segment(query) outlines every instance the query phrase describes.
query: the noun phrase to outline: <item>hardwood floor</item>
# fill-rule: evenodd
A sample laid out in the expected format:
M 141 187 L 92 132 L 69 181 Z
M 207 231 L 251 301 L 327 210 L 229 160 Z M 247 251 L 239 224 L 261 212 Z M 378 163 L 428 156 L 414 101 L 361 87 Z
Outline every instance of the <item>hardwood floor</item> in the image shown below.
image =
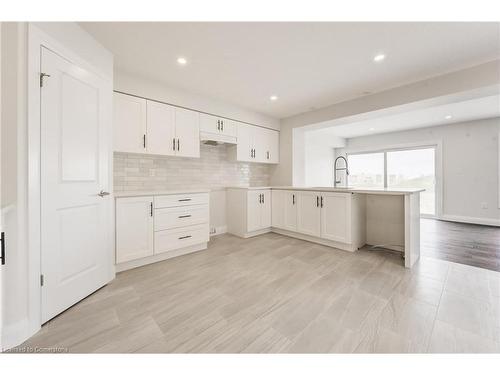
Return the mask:
M 114 281 L 43 326 L 40 332 L 15 350 L 46 348 L 41 351 L 98 352 L 259 353 L 398 352 L 500 352 L 500 273 L 430 258 L 422 258 L 412 271 L 403 267 L 400 256 L 382 252 L 363 250 L 351 253 L 271 233 L 245 240 L 229 235 L 221 235 L 212 239 L 207 250 L 120 273 Z
M 421 219 L 421 251 L 422 255 L 454 262 L 488 269 L 496 271 L 500 271 L 500 228 L 496 227 L 461 223 L 449 222 L 430 219 Z

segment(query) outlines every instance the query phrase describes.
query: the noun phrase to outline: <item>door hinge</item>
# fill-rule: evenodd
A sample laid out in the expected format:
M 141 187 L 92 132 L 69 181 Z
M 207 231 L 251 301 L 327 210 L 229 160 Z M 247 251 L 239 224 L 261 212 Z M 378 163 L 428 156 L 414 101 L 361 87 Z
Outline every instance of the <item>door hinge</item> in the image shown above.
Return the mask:
M 44 73 L 40 73 L 40 87 L 43 87 L 44 81 L 44 77 L 52 77 L 48 74 Z
M 44 276 L 42 273 L 40 276 L 40 285 L 43 286 L 44 286 Z

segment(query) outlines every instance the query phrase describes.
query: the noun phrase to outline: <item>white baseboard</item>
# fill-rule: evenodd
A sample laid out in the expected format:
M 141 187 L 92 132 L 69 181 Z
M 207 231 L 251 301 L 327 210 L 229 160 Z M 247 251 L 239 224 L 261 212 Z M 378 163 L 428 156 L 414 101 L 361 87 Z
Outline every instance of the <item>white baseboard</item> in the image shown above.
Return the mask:
M 210 236 L 216 236 L 222 234 L 227 233 L 227 226 L 225 225 L 223 226 L 215 227 L 215 233 L 211 233 Z
M 493 226 L 500 226 L 500 219 L 495 219 L 481 218 L 465 216 L 449 215 L 445 214 L 438 218 L 440 220 L 456 222 L 475 224 Z
M 30 328 L 29 319 L 24 319 L 20 321 L 13 324 L 4 326 L 2 333 L 2 348 L 0 348 L 0 352 L 10 349 L 17 346 L 21 344 L 35 334 L 38 330 L 31 332 L 29 326 Z

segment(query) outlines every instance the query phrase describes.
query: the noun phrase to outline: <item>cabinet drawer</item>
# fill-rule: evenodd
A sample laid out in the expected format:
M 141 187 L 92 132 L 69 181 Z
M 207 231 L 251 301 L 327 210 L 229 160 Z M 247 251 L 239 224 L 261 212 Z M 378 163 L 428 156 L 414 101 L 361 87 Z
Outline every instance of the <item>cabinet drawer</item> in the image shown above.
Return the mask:
M 193 206 L 169 207 L 165 208 L 155 209 L 154 216 L 154 230 L 157 231 L 188 226 L 192 225 L 208 223 L 209 214 L 208 205 L 197 205 Z
M 197 193 L 195 194 L 180 194 L 160 196 L 155 196 L 154 200 L 154 204 L 155 208 L 174 207 L 193 205 L 208 204 L 209 200 L 209 196 L 208 193 Z
M 154 252 L 157 254 L 193 245 L 203 243 L 209 241 L 209 229 L 208 224 L 201 224 L 187 227 L 158 231 L 154 233 Z

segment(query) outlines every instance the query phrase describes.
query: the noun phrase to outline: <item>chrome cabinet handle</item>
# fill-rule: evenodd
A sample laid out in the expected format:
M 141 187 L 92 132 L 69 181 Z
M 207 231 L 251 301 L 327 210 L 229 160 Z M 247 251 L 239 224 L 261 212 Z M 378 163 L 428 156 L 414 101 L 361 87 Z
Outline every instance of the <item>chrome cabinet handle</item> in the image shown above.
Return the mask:
M 191 235 L 187 235 L 185 236 L 180 237 L 177 239 L 181 240 L 186 239 L 193 237 Z
M 175 152 L 176 147 L 175 149 L 175 138 L 173 138 L 173 149 Z
M 102 190 L 98 193 L 98 196 L 103 197 L 108 196 L 106 195 L 110 195 L 110 193 Z
M 217 120 L 217 129 L 220 131 L 221 130 L 220 125 L 220 120 Z
M 177 151 L 180 151 L 180 142 L 178 137 L 177 142 Z

